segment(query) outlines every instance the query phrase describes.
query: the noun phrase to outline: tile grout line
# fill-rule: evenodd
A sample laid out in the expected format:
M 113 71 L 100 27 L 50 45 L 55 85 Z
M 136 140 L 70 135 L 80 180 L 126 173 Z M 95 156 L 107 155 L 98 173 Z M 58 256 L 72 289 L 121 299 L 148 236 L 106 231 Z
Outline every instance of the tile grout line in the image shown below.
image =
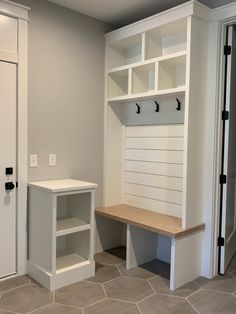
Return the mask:
M 199 289 L 191 294 L 185 297 L 187 299 L 191 297 L 199 292 L 203 290 L 203 288 L 199 287 Z
M 186 298 L 186 300 L 190 305 L 196 312 L 196 313 L 200 314 L 198 310 L 194 307 L 192 303 Z
M 176 295 L 166 294 L 162 292 L 158 292 L 157 290 L 156 294 L 159 295 L 169 297 L 180 299 L 182 300 L 186 298 L 185 297 L 181 297 Z
M 193 280 L 193 281 L 199 288 L 203 289 L 201 285 L 200 287 L 200 283 L 199 285 L 196 280 Z
M 81 310 L 82 310 L 82 307 L 79 307 L 71 305 L 61 303 L 57 302 L 55 302 L 55 305 L 65 306 L 66 307 L 78 310 L 78 309 Z
M 147 281 L 147 282 L 150 287 L 152 291 L 156 293 L 157 292 L 148 280 Z
M 19 288 L 23 288 L 23 287 L 31 285 L 29 284 L 31 283 L 27 283 L 13 288 L 12 288 L 2 291 L 1 297 L 2 296 L 6 293 L 13 291 Z
M 159 276 L 160 277 L 162 276 L 159 275 L 155 275 L 152 277 L 147 279 L 148 281 L 153 279 Z
M 121 277 L 122 275 L 122 274 L 118 266 L 119 265 L 115 265 L 115 266 L 117 269 L 120 275 Z
M 109 284 L 111 282 L 120 278 L 121 278 L 125 277 L 122 275 L 121 276 L 114 278 L 103 283 L 104 284 Z
M 148 279 L 139 278 L 135 277 L 132 277 L 127 275 L 123 275 L 120 277 L 128 278 L 141 281 L 146 281 L 147 283 Z
M 11 314 L 20 314 L 22 313 L 11 311 L 5 310 L 7 309 L 0 308 L 0 310 L 4 311 Z
M 102 302 L 108 298 L 104 298 L 100 300 L 90 304 L 83 307 L 82 306 L 82 310 L 84 310 L 90 307 Z
M 33 310 L 34 311 L 27 312 L 27 314 L 30 314 L 42 309 L 46 308 L 53 304 L 54 303 L 51 303 L 46 305 Z
M 106 298 L 109 300 L 109 299 L 112 300 L 122 302 L 136 305 L 136 302 L 124 300 L 117 298 L 111 297 Z
M 126 264 L 124 262 L 120 263 L 116 264 L 118 263 L 112 264 L 103 262 L 95 261 L 96 263 L 106 266 L 118 266 Z
M 85 282 L 86 283 L 99 285 L 99 286 L 103 284 L 103 283 L 91 281 L 85 279 L 81 281 L 78 282 Z M 118 276 L 117 278 L 113 278 L 115 279 L 119 278 Z
M 157 294 L 155 291 L 154 293 L 142 299 L 137 302 L 136 301 L 136 305 L 137 305 L 142 302 L 143 302 L 149 298 L 156 295 Z
M 234 292 L 230 293 L 232 292 L 227 292 L 223 291 L 215 290 L 204 288 L 202 290 L 213 292 L 215 292 L 228 295 L 233 295 Z
M 141 308 L 140 310 L 138 303 L 137 305 L 136 303 L 136 306 L 138 310 L 140 313 L 141 314 L 142 314 Z
M 107 295 L 104 285 L 102 283 L 102 287 L 106 298 L 108 298 Z

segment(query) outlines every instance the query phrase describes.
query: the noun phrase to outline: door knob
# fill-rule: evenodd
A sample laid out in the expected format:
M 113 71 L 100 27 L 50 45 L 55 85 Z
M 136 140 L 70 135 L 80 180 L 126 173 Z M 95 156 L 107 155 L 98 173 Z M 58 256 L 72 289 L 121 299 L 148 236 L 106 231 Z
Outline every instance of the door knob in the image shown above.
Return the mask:
M 5 185 L 5 190 L 7 191 L 12 190 L 16 187 L 15 186 L 13 182 L 6 182 Z

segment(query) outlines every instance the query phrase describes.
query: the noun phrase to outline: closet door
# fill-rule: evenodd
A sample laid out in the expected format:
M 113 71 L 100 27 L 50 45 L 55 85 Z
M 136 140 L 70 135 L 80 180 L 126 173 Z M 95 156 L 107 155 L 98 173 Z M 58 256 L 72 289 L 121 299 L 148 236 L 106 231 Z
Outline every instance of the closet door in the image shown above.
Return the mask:
M 15 187 L 16 177 L 16 93 L 16 65 L 14 64 L 0 61 L 0 153 L 0 231 L 0 278 L 16 273 L 16 191 Z M 12 167 L 12 175 L 11 173 L 11 169 Z
M 228 43 L 231 47 L 231 54 L 227 56 L 226 69 L 226 85 L 225 96 L 225 110 L 229 112 L 229 119 L 224 122 L 224 133 L 223 156 L 223 171 L 226 176 L 226 184 L 222 184 L 222 202 L 221 231 L 221 236 L 224 240 L 224 245 L 220 249 L 220 273 L 224 273 L 236 249 L 236 152 L 235 148 L 236 134 L 236 91 L 235 87 L 236 81 L 236 26 L 230 26 L 228 29 Z

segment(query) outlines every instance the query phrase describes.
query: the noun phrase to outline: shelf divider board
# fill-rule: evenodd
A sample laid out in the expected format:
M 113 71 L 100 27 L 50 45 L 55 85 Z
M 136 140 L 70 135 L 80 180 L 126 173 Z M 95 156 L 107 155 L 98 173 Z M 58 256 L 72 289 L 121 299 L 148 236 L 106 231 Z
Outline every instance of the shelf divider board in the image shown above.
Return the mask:
M 58 220 L 57 223 L 57 228 L 56 235 L 57 237 L 60 236 L 86 230 L 90 229 L 90 224 L 89 224 L 82 220 L 75 218 L 66 218 L 68 219 Z
M 132 68 L 129 68 L 128 73 L 128 95 L 131 95 L 132 93 L 132 86 L 133 82 L 132 84 L 133 80 L 132 73 Z
M 182 50 L 182 51 L 175 52 L 173 53 L 158 57 L 153 58 L 138 62 L 122 66 L 112 68 L 107 71 L 108 74 L 114 73 L 126 70 L 131 68 L 135 68 L 141 66 L 150 64 L 156 62 L 164 61 L 172 59 L 179 57 L 183 57 L 187 55 L 187 51 L 186 50 Z
M 147 100 L 150 98 L 156 97 L 177 96 L 181 94 L 184 94 L 186 90 L 186 88 L 185 86 L 181 86 L 181 87 L 172 88 L 160 90 L 152 90 L 147 92 L 136 94 L 126 95 L 122 96 L 110 97 L 106 100 L 110 103 L 115 102 L 135 101 L 136 100 L 140 101 L 141 100 Z
M 145 47 L 146 43 L 146 34 L 144 31 L 142 34 L 142 47 L 141 60 L 142 62 L 145 61 L 146 57 L 146 51 Z
M 159 79 L 158 81 L 159 66 L 159 62 L 155 62 L 155 79 L 154 86 L 154 90 L 158 90 L 158 83 Z

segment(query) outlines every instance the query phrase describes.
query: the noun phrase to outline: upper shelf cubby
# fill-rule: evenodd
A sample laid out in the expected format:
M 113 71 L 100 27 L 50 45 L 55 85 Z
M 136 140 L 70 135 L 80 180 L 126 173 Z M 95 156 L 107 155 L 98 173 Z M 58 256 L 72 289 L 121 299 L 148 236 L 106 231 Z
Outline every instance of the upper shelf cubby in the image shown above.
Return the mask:
M 122 33 L 122 36 L 108 38 L 107 43 L 107 57 L 106 61 L 107 71 L 107 89 L 106 96 L 109 101 L 118 101 L 133 100 L 147 97 L 173 95 L 177 93 L 184 93 L 186 89 L 186 73 L 188 73 L 188 66 L 187 59 L 189 52 L 189 42 L 188 29 L 191 25 L 187 22 L 187 18 L 181 18 L 158 26 L 154 24 L 149 28 L 139 29 L 140 33 L 133 35 Z
M 176 88 L 185 86 L 186 82 L 186 57 L 185 55 L 165 60 L 159 62 L 158 73 L 158 90 L 162 90 L 167 89 Z
M 109 69 L 126 65 L 134 63 L 139 62 L 142 60 L 142 34 L 138 34 L 118 41 L 113 44 L 109 45 L 108 54 L 108 67 Z
M 180 19 L 180 20 L 169 23 L 150 30 L 145 33 L 145 59 L 147 60 L 158 57 L 169 55 L 178 52 L 185 51 L 187 47 L 187 19 Z

